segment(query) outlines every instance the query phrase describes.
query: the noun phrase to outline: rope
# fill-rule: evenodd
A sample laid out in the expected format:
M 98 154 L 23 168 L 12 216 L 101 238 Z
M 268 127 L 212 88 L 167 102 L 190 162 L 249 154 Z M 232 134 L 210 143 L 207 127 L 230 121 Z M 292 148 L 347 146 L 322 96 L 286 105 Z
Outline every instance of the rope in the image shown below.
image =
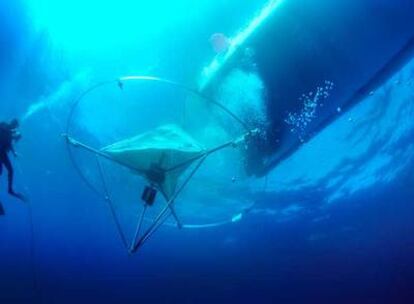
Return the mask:
M 38 280 L 36 263 L 35 248 L 36 243 L 34 229 L 33 210 L 31 202 L 27 200 L 28 211 L 29 231 L 29 248 L 30 252 L 29 252 L 31 263 L 32 273 L 33 287 L 35 294 L 37 294 L 39 285 L 38 284 Z M 18 159 L 16 159 L 15 162 L 16 167 L 19 174 L 22 178 L 24 176 L 23 172 L 21 168 L 20 163 Z M 29 192 L 29 188 L 23 178 L 22 179 L 22 183 L 26 193 Z

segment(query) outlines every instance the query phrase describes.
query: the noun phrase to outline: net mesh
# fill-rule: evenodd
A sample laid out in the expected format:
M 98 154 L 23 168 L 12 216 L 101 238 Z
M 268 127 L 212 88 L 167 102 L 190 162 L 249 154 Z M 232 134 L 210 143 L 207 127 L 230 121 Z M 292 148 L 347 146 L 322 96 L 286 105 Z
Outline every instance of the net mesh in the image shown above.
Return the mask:
M 204 150 L 201 145 L 177 125 L 169 124 L 127 139 L 122 140 L 101 149 L 101 151 L 109 155 L 117 162 L 126 166 L 145 178 L 151 183 L 158 187 L 167 198 L 171 197 L 176 188 L 178 178 L 187 168 L 191 164 L 191 160 L 202 154 Z M 173 171 L 168 169 L 174 168 Z

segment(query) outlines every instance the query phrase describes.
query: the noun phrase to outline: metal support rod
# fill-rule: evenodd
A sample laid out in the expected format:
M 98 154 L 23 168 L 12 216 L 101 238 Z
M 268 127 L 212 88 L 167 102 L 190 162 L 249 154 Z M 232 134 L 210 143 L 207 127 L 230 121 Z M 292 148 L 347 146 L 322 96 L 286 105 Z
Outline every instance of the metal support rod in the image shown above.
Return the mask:
M 223 144 L 206 151 L 203 153 L 187 160 L 184 162 L 174 166 L 165 170 L 165 172 L 173 171 L 190 164 L 195 161 L 206 157 L 215 152 L 233 145 L 236 145 L 245 140 L 247 136 L 251 135 L 255 130 L 246 133 L 240 137 L 235 140 L 229 141 Z M 135 171 L 137 170 L 129 165 L 114 159 L 109 155 L 97 149 L 91 147 L 65 134 L 64 136 L 70 144 L 71 144 L 75 147 L 79 147 L 84 149 L 87 151 L 123 166 Z M 177 226 L 181 229 L 183 225 L 179 219 L 174 208 L 172 203 L 170 208 L 173 216 L 177 222 Z M 169 199 L 161 188 L 160 190 L 168 202 Z
M 116 160 L 109 155 L 99 150 L 85 144 L 73 138 L 66 134 L 61 135 L 66 138 L 67 142 L 73 146 L 79 148 L 81 148 L 89 152 L 94 154 L 111 161 L 128 168 L 133 170 L 137 170 L 129 165 Z
M 131 251 L 134 247 L 139 236 L 141 229 L 142 225 L 145 215 L 148 205 L 145 203 L 139 219 L 135 233 L 132 241 L 130 247 L 129 251 Z
M 93 91 L 106 85 L 115 84 L 122 90 L 125 82 L 132 81 L 146 81 L 162 83 L 173 87 L 180 88 L 205 100 L 206 102 L 214 105 L 231 117 L 244 128 L 248 132 L 240 138 L 243 140 L 252 133 L 245 122 L 229 109 L 220 103 L 206 96 L 199 91 L 179 83 L 155 77 L 143 76 L 130 76 L 128 77 L 122 77 L 118 79 L 99 83 L 91 87 L 81 94 L 75 101 L 71 107 L 67 121 L 66 130 L 66 134 L 63 135 L 66 139 L 69 156 L 76 170 L 88 186 L 97 194 L 102 195 L 88 180 L 81 171 L 75 160 L 69 145 L 75 147 L 79 147 L 95 155 L 98 162 L 99 171 L 105 190 L 105 199 L 109 205 L 110 209 L 123 243 L 128 248 L 129 246 L 119 221 L 112 201 L 110 197 L 109 189 L 105 179 L 103 169 L 98 157 L 101 157 L 115 163 L 137 172 L 137 169 L 125 163 L 116 160 L 106 153 L 78 141 L 70 136 L 73 122 L 80 104 L 84 101 L 84 97 Z M 204 152 L 186 162 L 164 171 L 166 173 L 170 171 L 185 167 L 194 162 L 199 161 L 196 167 L 178 190 L 173 195 L 171 198 L 164 196 L 166 200 L 166 206 L 157 217 L 152 224 L 152 229 L 146 231 L 143 238 L 131 248 L 131 252 L 135 251 L 141 245 L 152 235 L 169 216 L 168 211 L 174 216 L 179 227 L 183 226 L 179 220 L 173 207 L 174 201 L 188 183 L 204 161 L 208 155 L 216 151 L 232 145 L 237 145 L 241 139 L 238 139 Z M 137 238 L 141 230 L 144 219 L 144 213 L 136 231 Z
M 165 214 L 169 209 L 169 206 L 173 203 L 176 198 L 182 191 L 186 186 L 200 167 L 206 158 L 208 156 L 204 156 L 199 162 L 186 179 L 180 187 L 167 202 L 165 207 L 164 208 L 158 215 L 154 220 L 152 224 L 146 231 L 141 238 L 135 245 L 131 253 L 133 253 L 137 251 L 149 237 L 154 229 L 157 229 L 157 225 L 159 224 L 160 220 Z
M 190 164 L 195 161 L 203 158 L 211 154 L 228 147 L 231 146 L 237 145 L 246 140 L 246 138 L 258 130 L 254 129 L 244 134 L 238 138 L 227 142 L 210 149 L 183 162 L 167 169 L 165 169 L 165 172 L 173 171 Z M 73 138 L 66 134 L 61 135 L 66 138 L 68 143 L 69 143 L 75 147 L 79 147 L 85 149 L 85 150 L 100 156 L 111 161 L 135 171 L 137 170 L 129 165 L 114 159 L 109 155 L 97 149 L 91 147 Z
M 173 203 L 174 205 L 174 201 L 170 206 L 170 209 L 173 216 L 177 224 L 177 226 L 180 230 L 183 226 L 183 225 L 180 220 L 176 212 Z M 169 202 L 169 197 L 168 197 L 163 189 L 160 189 L 160 191 L 167 202 L 168 200 Z
M 128 242 L 124 232 L 118 219 L 117 214 L 113 205 L 112 202 L 109 191 L 107 186 L 105 177 L 102 166 L 98 157 L 98 155 L 96 155 L 96 159 L 99 173 L 102 181 L 105 194 L 105 200 L 108 204 L 113 219 L 116 225 L 117 230 L 119 235 L 120 235 L 122 243 L 123 243 L 124 247 L 128 249 Z
M 162 218 L 161 217 L 157 224 L 148 234 L 142 241 L 139 246 L 140 247 L 142 247 L 145 243 L 146 241 L 150 239 L 155 232 L 161 227 L 170 216 L 172 214 L 170 209 L 169 211 L 169 213 L 167 209 L 167 211 Z M 137 250 L 139 249 L 138 247 Z
M 109 192 L 106 185 L 102 168 L 98 156 L 99 156 L 135 171 L 136 169 L 126 164 L 114 159 L 109 155 L 103 152 L 78 141 L 66 134 L 62 135 L 66 138 L 67 142 L 75 147 L 79 147 L 91 153 L 95 154 L 102 180 L 104 184 L 104 188 L 106 195 L 106 199 L 108 203 L 122 241 L 131 254 L 137 251 L 167 219 L 169 215 L 165 216 L 168 210 L 169 210 L 174 217 L 179 228 L 183 226 L 178 217 L 173 207 L 173 203 L 177 197 L 183 190 L 208 156 L 222 149 L 240 144 L 242 142 L 256 130 L 253 130 L 246 133 L 235 140 L 229 141 L 214 148 L 208 150 L 186 161 L 165 170 L 165 172 L 169 172 L 190 164 L 195 161 L 199 160 L 199 162 L 176 192 L 169 199 L 163 192 L 163 194 L 167 201 L 166 205 L 141 237 L 136 241 L 137 238 L 143 224 L 139 222 L 132 244 L 129 246 L 117 217 L 111 200 L 109 196 Z
M 223 144 L 217 146 L 206 151 L 199 155 L 193 157 L 185 161 L 165 170 L 167 172 L 173 171 L 178 169 L 181 167 L 188 165 L 197 160 L 210 155 L 211 154 L 228 147 L 231 146 L 235 146 L 246 140 L 246 138 L 258 130 L 254 129 L 244 134 L 238 138 L 234 140 L 229 141 Z
M 84 149 L 89 152 L 106 159 L 128 168 L 132 170 L 136 171 L 136 169 L 128 165 L 118 161 L 114 159 L 105 153 L 102 152 L 98 150 L 80 142 L 66 135 L 62 135 L 67 139 L 67 141 L 75 147 L 79 147 Z M 182 224 L 179 219 L 172 205 L 170 206 L 171 210 L 174 217 L 177 223 L 177 226 L 181 229 L 183 225 Z M 168 199 L 163 191 L 162 191 L 165 198 L 168 200 Z

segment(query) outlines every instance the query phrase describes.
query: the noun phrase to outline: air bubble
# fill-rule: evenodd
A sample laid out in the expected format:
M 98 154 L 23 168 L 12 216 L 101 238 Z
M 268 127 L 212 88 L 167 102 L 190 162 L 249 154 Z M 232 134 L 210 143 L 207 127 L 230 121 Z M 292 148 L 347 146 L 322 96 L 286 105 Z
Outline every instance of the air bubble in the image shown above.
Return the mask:
M 318 86 L 315 90 L 301 95 L 298 100 L 303 103 L 303 107 L 300 113 L 288 113 L 287 117 L 284 121 L 291 127 L 290 131 L 293 133 L 297 133 L 301 138 L 306 132 L 307 126 L 311 123 L 316 116 L 318 107 L 324 107 L 323 100 L 326 100 L 330 95 L 330 91 L 333 89 L 334 83 L 326 80 L 324 82 L 324 86 Z

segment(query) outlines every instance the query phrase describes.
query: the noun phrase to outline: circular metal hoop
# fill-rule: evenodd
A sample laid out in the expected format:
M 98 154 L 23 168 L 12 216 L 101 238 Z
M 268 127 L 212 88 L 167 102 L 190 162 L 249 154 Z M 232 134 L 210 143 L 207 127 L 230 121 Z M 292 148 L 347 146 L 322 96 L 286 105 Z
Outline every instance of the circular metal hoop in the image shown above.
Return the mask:
M 155 82 L 160 84 L 178 89 L 198 97 L 206 102 L 215 106 L 239 124 L 243 130 L 247 133 L 251 131 L 248 127 L 247 124 L 234 113 L 222 104 L 194 89 L 180 83 L 161 78 L 150 76 L 126 76 L 110 81 L 106 81 L 95 84 L 82 93 L 74 102 L 70 110 L 66 125 L 66 133 L 65 135 L 67 139 L 66 143 L 69 157 L 73 166 L 86 185 L 101 198 L 107 199 L 104 194 L 91 183 L 85 175 L 75 159 L 73 152 L 73 143 L 70 142 L 69 138 L 73 138 L 71 134 L 74 121 L 76 117 L 77 110 L 88 95 L 92 92 L 108 85 L 117 85 L 121 90 L 126 82 Z M 249 208 L 232 216 L 228 219 L 205 224 L 187 224 L 183 223 L 182 228 L 193 229 L 198 229 L 215 227 L 224 225 L 229 223 L 233 223 L 241 219 L 242 215 L 248 211 Z

